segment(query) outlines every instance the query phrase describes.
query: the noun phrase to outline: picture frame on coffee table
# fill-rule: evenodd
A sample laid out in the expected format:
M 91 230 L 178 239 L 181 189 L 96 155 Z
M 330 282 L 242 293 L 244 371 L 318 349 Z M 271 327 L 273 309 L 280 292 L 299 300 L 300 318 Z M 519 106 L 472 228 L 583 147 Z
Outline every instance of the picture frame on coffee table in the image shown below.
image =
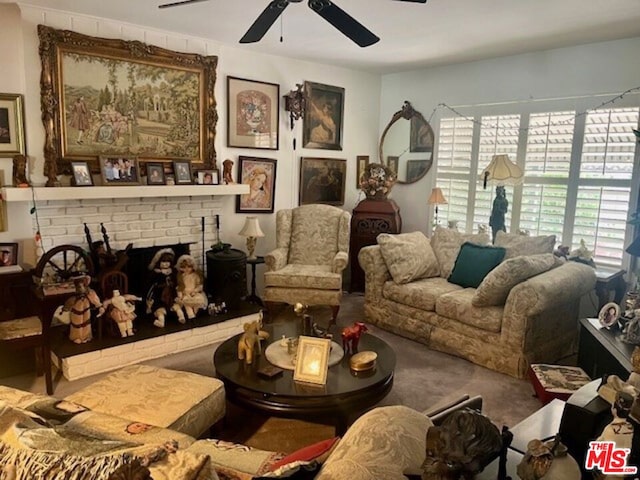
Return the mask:
M 328 362 L 332 340 L 305 336 L 300 336 L 299 339 L 294 373 L 293 377 L 294 381 L 323 385 L 326 384 L 328 369 Z

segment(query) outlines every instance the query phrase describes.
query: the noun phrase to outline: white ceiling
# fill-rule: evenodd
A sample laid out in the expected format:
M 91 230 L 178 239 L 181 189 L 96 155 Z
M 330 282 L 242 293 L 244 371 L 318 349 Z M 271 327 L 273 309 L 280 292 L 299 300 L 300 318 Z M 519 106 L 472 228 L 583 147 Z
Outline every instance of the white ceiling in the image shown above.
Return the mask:
M 430 0 L 425 4 L 385 0 L 335 0 L 335 3 L 380 37 L 381 41 L 367 48 L 358 47 L 311 10 L 305 2 L 289 4 L 282 17 L 284 41 L 280 43 L 280 21 L 276 22 L 260 43 L 240 45 L 238 41 L 256 18 L 268 4 L 270 0 L 214 0 L 166 9 L 157 9 L 158 5 L 171 0 L 26 0 L 28 4 L 102 17 L 213 40 L 221 43 L 271 54 L 383 73 L 461 62 L 547 49 L 631 37 L 640 36 L 640 0 Z

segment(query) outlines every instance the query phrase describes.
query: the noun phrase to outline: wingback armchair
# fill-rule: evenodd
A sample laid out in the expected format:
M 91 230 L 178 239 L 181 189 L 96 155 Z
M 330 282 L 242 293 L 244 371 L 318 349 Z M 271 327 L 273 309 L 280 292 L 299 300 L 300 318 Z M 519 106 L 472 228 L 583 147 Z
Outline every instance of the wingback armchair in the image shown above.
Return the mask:
M 339 309 L 342 293 L 342 273 L 348 262 L 349 237 L 350 233 L 350 213 L 336 207 L 322 204 L 312 204 L 276 212 L 276 249 L 264 257 L 266 265 L 264 299 L 267 309 L 271 310 L 274 303 L 294 304 L 298 302 L 309 305 L 330 305 L 334 314 L 331 321 L 335 322 Z

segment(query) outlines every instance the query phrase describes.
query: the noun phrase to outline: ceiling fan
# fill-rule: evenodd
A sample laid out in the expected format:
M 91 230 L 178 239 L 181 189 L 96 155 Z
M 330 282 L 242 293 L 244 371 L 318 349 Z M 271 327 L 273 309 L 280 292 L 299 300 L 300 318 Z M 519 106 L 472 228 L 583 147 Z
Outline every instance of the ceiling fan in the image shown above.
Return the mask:
M 330 0 L 308 0 L 308 6 L 342 33 L 361 47 L 367 47 L 379 41 L 378 37 Z M 290 3 L 301 3 L 303 0 L 272 0 L 262 13 L 258 17 L 240 40 L 240 43 L 252 43 L 260 41 Z M 181 0 L 160 5 L 159 8 L 165 8 L 201 2 L 209 0 Z M 395 0 L 416 3 L 426 3 L 428 0 Z

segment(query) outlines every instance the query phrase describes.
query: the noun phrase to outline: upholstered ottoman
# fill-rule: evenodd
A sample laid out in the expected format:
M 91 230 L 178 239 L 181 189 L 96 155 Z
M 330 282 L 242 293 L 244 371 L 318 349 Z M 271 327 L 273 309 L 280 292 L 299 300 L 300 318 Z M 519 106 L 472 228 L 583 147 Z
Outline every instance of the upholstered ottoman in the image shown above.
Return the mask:
M 192 373 L 165 369 L 144 365 L 131 365 L 123 368 L 65 398 L 65 399 L 82 405 L 92 410 L 147 424 L 178 431 L 198 438 L 219 420 L 223 418 L 225 413 L 225 393 L 223 383 L 216 379 Z

